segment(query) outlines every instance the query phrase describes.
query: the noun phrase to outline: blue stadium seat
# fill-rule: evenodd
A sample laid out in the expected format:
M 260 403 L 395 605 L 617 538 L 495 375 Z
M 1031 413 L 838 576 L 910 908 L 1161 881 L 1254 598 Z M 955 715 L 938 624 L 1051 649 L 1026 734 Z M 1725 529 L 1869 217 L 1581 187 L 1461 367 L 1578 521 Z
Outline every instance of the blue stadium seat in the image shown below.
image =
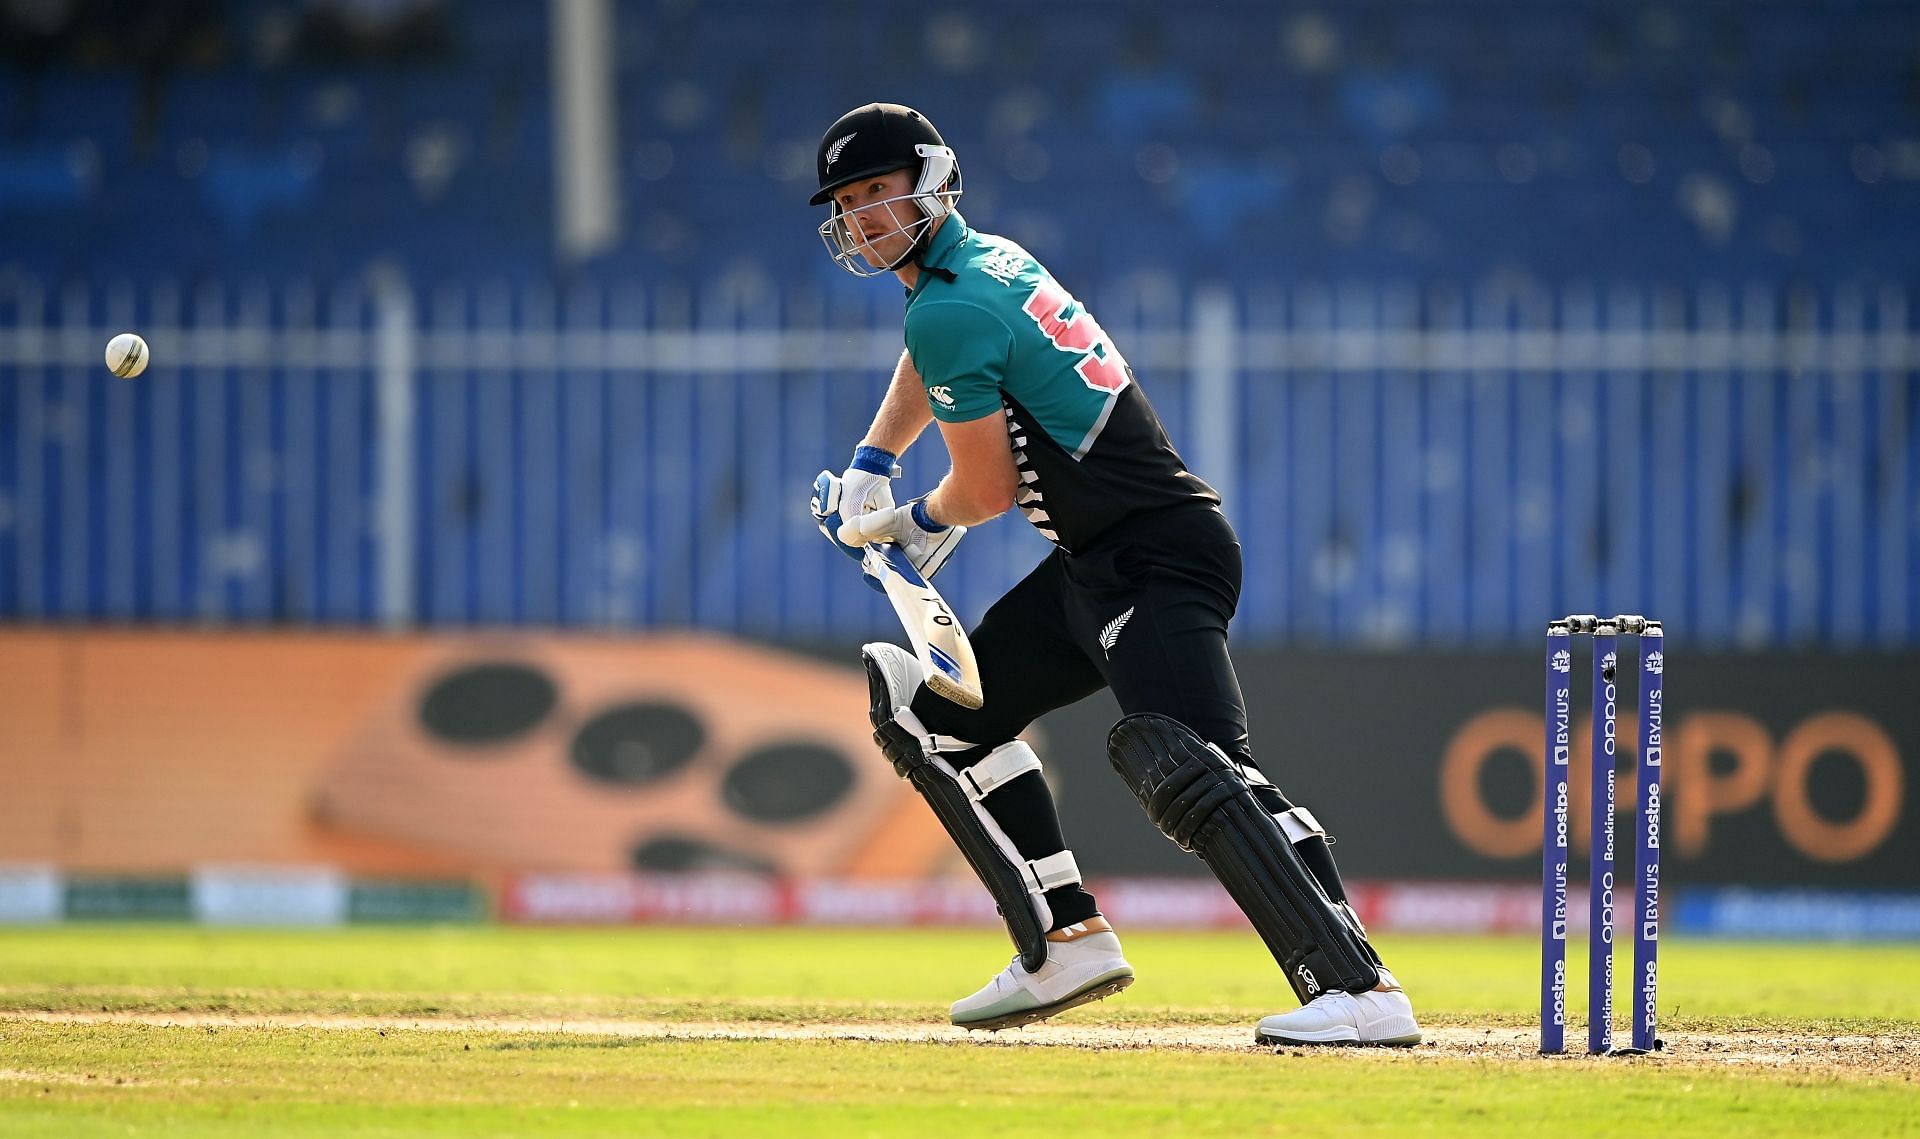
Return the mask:
M 30 136 L 42 142 L 63 144 L 84 138 L 107 154 L 122 154 L 131 150 L 139 102 L 137 79 L 129 73 L 83 73 L 57 69 L 46 72 L 39 80 L 38 115 Z
M 1033 8 L 999 0 L 956 14 L 930 10 L 888 20 L 859 0 L 828 9 L 729 0 L 617 10 L 618 128 L 627 228 L 610 259 L 641 278 L 677 278 L 734 255 L 762 260 L 778 273 L 818 274 L 804 199 L 819 131 L 837 113 L 874 96 L 912 100 L 940 123 L 961 153 L 979 220 L 1022 225 L 1085 273 L 1199 265 L 1259 277 L 1310 272 L 1479 274 L 1518 262 L 1552 278 L 1665 266 L 1687 275 L 1775 270 L 1786 257 L 1799 272 L 1828 277 L 1899 263 L 1917 241 L 1902 220 L 1915 192 L 1892 140 L 1912 130 L 1904 84 L 1918 21 L 1905 4 L 1859 0 L 1838 20 L 1807 5 L 1764 5 L 1739 14 L 1681 5 L 1643 13 L 1592 0 L 1545 7 L 1508 0 L 1444 0 L 1396 7 L 1342 0 L 1305 15 L 1246 0 L 1167 16 L 1145 6 Z M 0 127 L 20 132 L 0 154 L 0 216 L 73 208 L 117 217 L 146 210 L 275 237 L 266 259 L 290 266 L 394 255 L 421 273 L 503 263 L 551 269 L 552 123 L 546 8 L 517 0 L 476 0 L 455 9 L 456 55 L 427 67 L 228 67 L 169 75 L 159 87 L 153 150 L 136 150 L 141 88 L 131 73 L 54 69 L 38 80 L 0 71 Z M 170 238 L 106 220 L 77 236 L 115 264 L 166 266 L 177 253 Z M 1705 240 L 1681 199 L 1681 178 L 1710 178 L 1737 206 L 1729 241 Z M 1654 154 L 1653 180 L 1641 186 L 1622 177 L 1619 149 L 1631 142 Z M 1330 27 L 1329 53 L 1303 71 L 1287 37 Z M 1742 172 L 1739 147 L 1749 139 L 1767 148 L 1774 168 L 1763 185 Z M 424 195 L 413 173 L 443 143 L 445 187 Z M 1418 176 L 1382 168 L 1393 145 L 1413 147 Z M 31 234 L 8 250 L 18 260 L 47 245 Z M 1121 237 L 1086 235 L 1086 218 L 1103 218 Z M 969 36 L 966 53 L 942 50 L 947 34 Z M 1852 170 L 1856 145 L 1864 152 L 1870 185 Z

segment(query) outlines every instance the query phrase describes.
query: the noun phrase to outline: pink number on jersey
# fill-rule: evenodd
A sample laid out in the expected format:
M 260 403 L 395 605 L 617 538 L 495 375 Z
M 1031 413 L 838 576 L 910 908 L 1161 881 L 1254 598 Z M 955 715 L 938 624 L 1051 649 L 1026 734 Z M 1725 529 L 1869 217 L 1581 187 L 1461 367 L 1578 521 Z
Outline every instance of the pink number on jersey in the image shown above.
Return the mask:
M 1022 309 L 1059 350 L 1085 355 L 1074 368 L 1089 388 L 1116 393 L 1129 383 L 1125 362 L 1107 338 L 1094 317 L 1051 278 L 1042 278 Z

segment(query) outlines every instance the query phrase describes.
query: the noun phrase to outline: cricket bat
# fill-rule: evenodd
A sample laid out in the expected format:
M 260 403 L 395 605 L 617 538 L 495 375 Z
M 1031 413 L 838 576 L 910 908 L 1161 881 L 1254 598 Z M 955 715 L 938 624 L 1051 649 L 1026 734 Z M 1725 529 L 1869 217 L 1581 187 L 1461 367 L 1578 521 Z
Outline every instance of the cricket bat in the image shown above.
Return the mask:
M 939 592 L 915 569 L 906 555 L 894 543 L 866 544 L 862 557 L 866 571 L 880 581 L 916 650 L 925 672 L 927 686 L 938 695 L 971 710 L 981 708 L 984 698 L 973 650 L 963 630 Z

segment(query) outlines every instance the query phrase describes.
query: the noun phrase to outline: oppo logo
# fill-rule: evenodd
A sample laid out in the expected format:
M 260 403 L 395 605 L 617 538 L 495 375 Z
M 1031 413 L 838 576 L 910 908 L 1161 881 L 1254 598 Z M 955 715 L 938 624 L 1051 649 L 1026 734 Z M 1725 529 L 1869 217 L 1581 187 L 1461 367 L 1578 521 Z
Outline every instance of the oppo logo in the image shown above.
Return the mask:
M 1767 806 L 1783 842 L 1810 860 L 1839 864 L 1868 855 L 1889 838 L 1903 814 L 1905 791 L 1901 758 L 1894 742 L 1876 722 L 1853 711 L 1827 711 L 1799 721 L 1778 741 L 1758 719 L 1732 710 L 1699 710 L 1678 718 L 1669 737 L 1661 741 L 1663 782 L 1656 842 L 1683 859 L 1698 858 L 1713 849 L 1715 822 L 1722 817 Z M 1539 783 L 1531 805 L 1516 815 L 1496 813 L 1482 797 L 1479 777 L 1494 755 L 1513 751 L 1530 758 L 1537 773 L 1544 770 L 1545 725 L 1539 712 L 1497 707 L 1471 718 L 1451 737 L 1440 760 L 1441 807 L 1451 833 L 1467 848 L 1488 858 L 1513 858 L 1540 851 Z M 1864 787 L 1857 812 L 1850 818 L 1830 819 L 1815 808 L 1808 783 L 1815 761 L 1825 756 L 1853 766 Z M 1589 845 L 1590 725 L 1580 724 L 1572 733 L 1572 760 L 1564 780 L 1572 791 L 1573 846 Z M 1620 748 L 1630 760 L 1638 745 L 1634 712 L 1618 717 Z M 1616 800 L 1620 812 L 1632 809 L 1638 788 L 1623 762 Z M 1556 766 L 1554 792 L 1563 784 Z

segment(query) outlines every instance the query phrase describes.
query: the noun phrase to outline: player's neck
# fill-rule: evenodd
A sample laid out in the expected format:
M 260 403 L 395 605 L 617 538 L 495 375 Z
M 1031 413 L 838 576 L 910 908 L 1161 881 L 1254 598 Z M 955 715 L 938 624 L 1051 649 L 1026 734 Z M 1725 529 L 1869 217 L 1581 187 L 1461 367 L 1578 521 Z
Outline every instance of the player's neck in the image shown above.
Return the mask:
M 925 271 L 920 263 L 920 256 L 915 256 L 899 268 L 892 271 L 895 275 L 909 291 L 914 289 Z M 933 224 L 920 239 L 924 247 L 929 247 L 951 215 L 950 213 L 935 220 Z M 951 280 L 951 274 L 941 274 Z

